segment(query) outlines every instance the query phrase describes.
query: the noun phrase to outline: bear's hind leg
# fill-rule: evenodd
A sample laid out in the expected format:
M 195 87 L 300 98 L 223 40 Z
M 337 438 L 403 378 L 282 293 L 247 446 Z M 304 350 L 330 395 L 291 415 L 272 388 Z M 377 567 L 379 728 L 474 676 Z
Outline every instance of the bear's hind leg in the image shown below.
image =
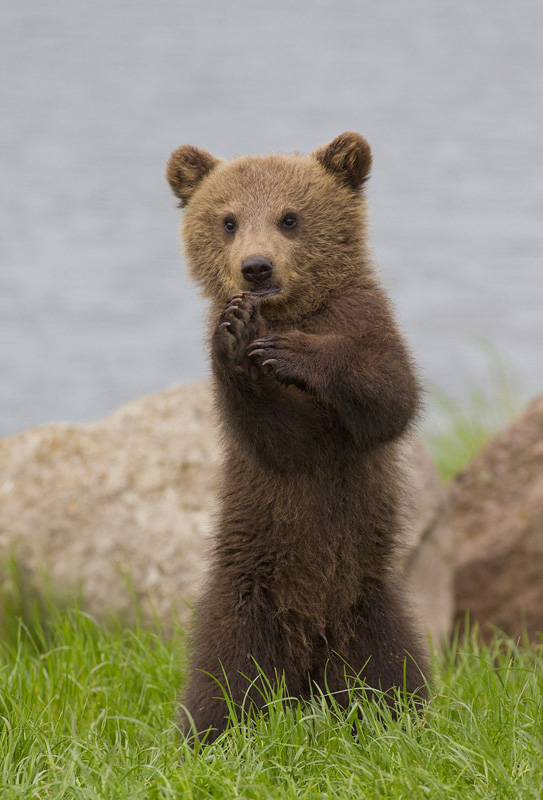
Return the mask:
M 373 581 L 365 586 L 365 592 L 353 610 L 346 644 L 336 646 L 330 641 L 328 659 L 323 658 L 313 671 L 312 680 L 322 690 L 333 695 L 336 701 L 344 707 L 348 707 L 353 691 L 360 680 L 365 683 L 368 698 L 383 697 L 393 707 L 398 692 L 412 696 L 417 704 L 428 696 L 424 679 L 427 672 L 427 655 L 413 624 L 405 610 L 405 603 L 401 593 L 386 586 L 381 581 Z
M 368 687 L 382 691 L 393 702 L 396 689 L 421 700 L 427 697 L 425 678 L 427 671 L 427 654 L 415 626 L 406 610 L 406 601 L 399 590 L 380 581 L 373 581 L 364 587 L 365 591 L 354 611 L 353 622 L 353 634 L 351 638 L 345 660 L 355 674 L 360 674 Z
M 253 600 L 231 605 L 222 593 L 212 591 L 202 605 L 200 620 L 193 643 L 193 658 L 187 687 L 182 697 L 180 730 L 189 737 L 194 729 L 198 736 L 205 735 L 207 743 L 213 741 L 227 726 L 234 710 L 237 719 L 242 719 L 263 708 L 283 680 L 286 694 L 309 696 L 308 655 L 298 651 L 295 659 L 291 657 L 292 647 L 288 634 L 276 617 L 274 605 L 266 599 Z

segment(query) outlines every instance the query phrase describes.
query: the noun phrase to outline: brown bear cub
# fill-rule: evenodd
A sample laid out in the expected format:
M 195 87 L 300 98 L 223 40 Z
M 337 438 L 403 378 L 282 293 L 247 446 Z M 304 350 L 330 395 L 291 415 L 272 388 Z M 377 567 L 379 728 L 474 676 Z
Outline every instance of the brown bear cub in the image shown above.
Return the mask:
M 235 704 L 262 707 L 262 672 L 273 686 L 281 675 L 289 695 L 307 698 L 315 684 L 347 703 L 349 679 L 359 674 L 368 686 L 387 692 L 397 686 L 423 695 L 425 656 L 391 567 L 395 543 L 401 537 L 397 446 L 418 409 L 419 389 L 410 358 L 381 285 L 372 270 L 367 243 L 363 186 L 369 174 L 372 156 L 366 140 L 349 131 L 309 155 L 245 156 L 226 162 L 192 146 L 179 147 L 170 157 L 166 177 L 185 211 L 182 230 L 190 272 L 211 302 L 209 320 L 212 372 L 224 446 L 221 499 L 212 562 L 205 591 L 198 605 L 191 668 L 183 702 L 197 732 L 213 740 L 227 725 L 227 707 L 219 683 L 228 686 Z M 185 713 L 181 727 L 190 734 L 191 726 Z

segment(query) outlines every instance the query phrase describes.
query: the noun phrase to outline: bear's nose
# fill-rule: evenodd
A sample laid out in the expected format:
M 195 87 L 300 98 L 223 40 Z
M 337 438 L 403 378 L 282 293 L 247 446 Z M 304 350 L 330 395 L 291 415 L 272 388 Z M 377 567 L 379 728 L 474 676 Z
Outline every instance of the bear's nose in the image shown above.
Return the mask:
M 245 279 L 250 282 L 256 284 L 264 282 L 271 277 L 273 269 L 272 262 L 263 257 L 251 257 L 243 261 L 241 267 L 241 271 Z

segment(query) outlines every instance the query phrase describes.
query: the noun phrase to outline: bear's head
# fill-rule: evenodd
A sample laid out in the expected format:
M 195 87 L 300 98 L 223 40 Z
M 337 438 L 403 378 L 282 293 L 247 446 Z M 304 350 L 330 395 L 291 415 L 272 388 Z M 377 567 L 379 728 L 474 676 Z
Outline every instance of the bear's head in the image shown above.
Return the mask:
M 315 309 L 334 287 L 347 286 L 366 265 L 363 185 L 371 168 L 371 151 L 366 141 L 358 133 L 346 132 L 306 157 L 298 154 L 242 157 L 227 162 L 193 146 L 182 146 L 172 153 L 167 168 L 167 178 L 172 190 L 186 209 L 181 227 L 191 276 L 218 306 L 223 306 L 229 297 L 244 290 L 260 295 L 266 315 L 277 317 L 301 315 Z

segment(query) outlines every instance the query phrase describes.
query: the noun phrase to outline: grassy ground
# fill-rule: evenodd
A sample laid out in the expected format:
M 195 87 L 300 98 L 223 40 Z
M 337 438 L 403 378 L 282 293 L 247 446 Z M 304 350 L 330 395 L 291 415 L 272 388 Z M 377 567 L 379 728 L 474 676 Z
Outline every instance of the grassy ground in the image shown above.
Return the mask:
M 377 716 L 375 706 L 358 699 L 348 717 L 317 698 L 311 705 L 287 707 L 272 698 L 268 715 L 247 727 L 235 726 L 210 747 L 192 749 L 177 740 L 174 727 L 176 696 L 183 679 L 186 638 L 180 630 L 171 635 L 118 625 L 102 626 L 78 610 L 62 612 L 22 589 L 24 582 L 13 567 L 0 583 L 0 703 L 0 797 L 46 800 L 106 798 L 116 799 L 221 798 L 353 798 L 485 800 L 543 800 L 543 645 L 530 649 L 498 637 L 490 647 L 479 645 L 475 637 L 455 641 L 445 653 L 434 655 L 431 700 L 420 718 L 406 704 L 396 721 Z M 467 408 L 448 407 L 448 424 L 428 438 L 444 477 L 451 477 L 482 446 L 496 426 L 486 412 L 485 400 L 479 397 Z
M 421 719 L 406 707 L 396 721 L 378 719 L 374 706 L 361 701 L 362 718 L 355 721 L 357 736 L 351 735 L 354 717 L 340 716 L 317 699 L 312 705 L 284 709 L 273 703 L 268 718 L 257 720 L 250 730 L 238 725 L 211 746 L 195 752 L 176 741 L 173 725 L 176 694 L 183 675 L 184 640 L 181 631 L 168 639 L 159 633 L 132 629 L 105 630 L 82 612 L 51 613 L 48 624 L 22 625 L 0 651 L 0 797 L 6 798 L 246 798 L 447 798 L 497 800 L 543 797 L 543 646 L 531 651 L 499 639 L 488 649 L 468 640 L 453 644 L 447 653 L 435 659 L 432 698 Z

